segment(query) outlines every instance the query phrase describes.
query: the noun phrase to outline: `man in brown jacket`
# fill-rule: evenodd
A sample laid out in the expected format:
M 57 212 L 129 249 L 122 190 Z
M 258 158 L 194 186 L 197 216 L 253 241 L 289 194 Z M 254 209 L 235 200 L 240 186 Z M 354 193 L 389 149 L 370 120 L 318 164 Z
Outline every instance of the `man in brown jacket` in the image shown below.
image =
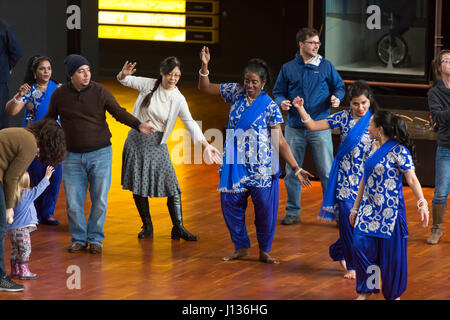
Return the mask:
M 112 155 L 111 136 L 105 116 L 106 110 L 118 121 L 147 135 L 153 134 L 154 130 L 148 122 L 141 122 L 119 105 L 107 88 L 100 84 L 91 80 L 91 76 L 89 62 L 83 57 L 79 55 L 69 55 L 64 61 L 70 81 L 55 90 L 51 98 L 48 112 L 45 117 L 55 119 L 60 118 L 62 127 L 65 133 L 68 153 L 63 163 L 63 180 L 70 233 L 72 237 L 72 244 L 67 251 L 74 253 L 84 249 L 90 244 L 89 251 L 94 254 L 101 253 L 104 236 L 103 227 L 106 216 L 107 206 L 107 197 L 111 182 Z M 84 210 L 84 204 L 87 193 L 88 185 L 92 204 L 89 218 L 86 225 Z

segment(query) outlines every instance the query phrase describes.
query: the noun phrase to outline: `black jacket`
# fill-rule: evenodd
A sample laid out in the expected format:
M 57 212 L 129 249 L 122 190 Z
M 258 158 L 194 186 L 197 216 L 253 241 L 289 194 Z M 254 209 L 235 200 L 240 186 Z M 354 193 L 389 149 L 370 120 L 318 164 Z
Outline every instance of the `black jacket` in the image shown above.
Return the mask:
M 13 69 L 17 62 L 21 56 L 21 48 L 19 42 L 18 42 L 14 32 L 9 24 L 7 24 L 4 20 L 0 19 L 0 83 L 8 83 L 10 78 L 10 70 Z
M 438 145 L 448 148 L 450 148 L 450 89 L 446 88 L 442 80 L 440 80 L 434 87 L 429 90 L 428 95 L 428 102 L 432 118 L 437 123 L 438 127 Z

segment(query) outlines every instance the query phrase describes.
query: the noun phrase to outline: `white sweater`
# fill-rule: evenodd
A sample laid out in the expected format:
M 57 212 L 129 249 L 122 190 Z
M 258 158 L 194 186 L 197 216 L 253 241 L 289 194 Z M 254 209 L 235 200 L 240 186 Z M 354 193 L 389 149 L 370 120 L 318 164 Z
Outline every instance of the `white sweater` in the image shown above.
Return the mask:
M 151 120 L 157 131 L 160 127 L 164 132 L 161 144 L 166 144 L 169 136 L 175 125 L 177 119 L 179 116 L 190 133 L 194 143 L 200 142 L 205 138 L 198 125 L 193 119 L 191 115 L 185 98 L 176 86 L 170 93 L 166 90 L 158 92 L 162 87 L 160 86 L 153 94 L 149 108 L 139 113 L 139 108 L 145 96 L 153 89 L 156 79 L 133 76 L 127 76 L 122 80 L 117 80 L 123 85 L 135 89 L 139 91 L 139 95 L 135 103 L 132 114 L 141 121 Z M 170 97 L 165 103 L 165 93 L 169 93 Z

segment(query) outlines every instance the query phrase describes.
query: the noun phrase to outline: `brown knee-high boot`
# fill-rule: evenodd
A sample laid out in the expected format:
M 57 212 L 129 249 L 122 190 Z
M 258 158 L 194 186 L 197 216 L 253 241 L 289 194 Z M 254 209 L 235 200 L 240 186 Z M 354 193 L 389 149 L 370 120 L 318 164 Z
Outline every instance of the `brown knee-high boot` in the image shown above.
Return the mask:
M 431 234 L 427 241 L 428 244 L 437 244 L 442 236 L 442 224 L 444 221 L 444 217 L 446 209 L 446 204 L 438 205 L 433 204 L 432 209 L 433 225 L 431 229 Z

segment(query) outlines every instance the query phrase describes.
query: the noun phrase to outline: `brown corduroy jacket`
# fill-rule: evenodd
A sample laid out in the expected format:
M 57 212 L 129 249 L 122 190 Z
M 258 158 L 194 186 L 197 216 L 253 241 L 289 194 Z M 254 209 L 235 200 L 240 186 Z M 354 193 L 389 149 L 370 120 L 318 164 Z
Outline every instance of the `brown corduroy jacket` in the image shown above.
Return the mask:
M 7 210 L 14 207 L 15 196 L 15 191 L 20 178 L 36 156 L 37 152 L 37 144 L 36 139 L 32 133 L 26 129 L 22 128 L 8 128 L 0 130 L 0 182 L 2 183 L 4 191 Z

